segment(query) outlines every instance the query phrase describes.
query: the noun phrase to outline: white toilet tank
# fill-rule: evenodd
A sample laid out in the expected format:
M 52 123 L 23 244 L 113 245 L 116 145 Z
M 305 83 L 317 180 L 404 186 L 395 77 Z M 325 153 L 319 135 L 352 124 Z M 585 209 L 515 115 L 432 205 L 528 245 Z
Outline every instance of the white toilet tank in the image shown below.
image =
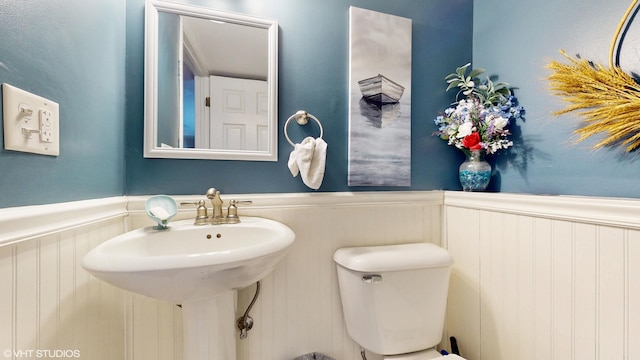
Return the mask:
M 431 348 L 440 343 L 443 330 L 450 271 L 453 260 L 448 251 L 429 242 L 397 245 L 341 248 L 334 253 L 334 260 L 337 264 L 338 279 L 344 316 L 348 333 L 354 341 L 367 350 L 382 355 L 402 354 Z

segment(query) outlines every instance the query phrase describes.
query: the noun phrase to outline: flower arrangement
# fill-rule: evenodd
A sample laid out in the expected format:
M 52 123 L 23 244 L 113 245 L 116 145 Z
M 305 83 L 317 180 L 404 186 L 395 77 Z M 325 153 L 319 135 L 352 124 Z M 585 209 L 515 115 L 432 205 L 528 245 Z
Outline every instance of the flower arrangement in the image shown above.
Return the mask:
M 488 77 L 482 80 L 477 77 L 484 73 L 484 69 L 473 69 L 467 74 L 471 63 L 457 68 L 455 72 L 444 77 L 448 84 L 446 91 L 456 88 L 460 89 L 456 96 L 456 101 L 440 115 L 435 118 L 434 122 L 440 128 L 433 134 L 439 136 L 444 140 L 469 155 L 471 151 L 484 149 L 488 154 L 493 154 L 499 150 L 511 147 L 514 143 L 507 138 L 510 134 L 508 127 L 511 121 L 521 117 L 524 113 L 524 108 L 517 105 L 517 100 L 511 93 L 506 82 L 494 82 Z M 467 97 L 459 100 L 460 95 Z

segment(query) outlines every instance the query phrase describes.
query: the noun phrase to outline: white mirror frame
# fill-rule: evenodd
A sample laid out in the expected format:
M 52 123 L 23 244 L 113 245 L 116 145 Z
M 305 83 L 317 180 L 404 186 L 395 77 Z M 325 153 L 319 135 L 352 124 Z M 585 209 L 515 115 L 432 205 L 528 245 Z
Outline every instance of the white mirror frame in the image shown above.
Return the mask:
M 145 42 L 144 129 L 144 158 L 155 158 L 198 159 L 225 160 L 277 161 L 278 137 L 278 112 L 277 108 L 278 86 L 278 24 L 276 20 L 264 19 L 246 15 L 220 11 L 206 8 L 157 0 L 146 0 L 145 9 Z M 157 146 L 158 102 L 158 15 L 159 11 L 220 21 L 268 29 L 268 106 L 269 142 L 268 151 L 247 151 L 212 149 L 182 148 L 161 148 Z

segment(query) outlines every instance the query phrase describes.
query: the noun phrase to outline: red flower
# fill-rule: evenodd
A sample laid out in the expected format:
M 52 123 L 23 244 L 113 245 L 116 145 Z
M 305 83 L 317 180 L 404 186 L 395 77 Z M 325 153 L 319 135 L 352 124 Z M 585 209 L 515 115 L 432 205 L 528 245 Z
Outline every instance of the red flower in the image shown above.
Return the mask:
M 473 133 L 464 137 L 462 141 L 462 145 L 467 148 L 471 150 L 479 150 L 482 148 L 480 142 L 482 141 L 478 132 L 473 132 Z

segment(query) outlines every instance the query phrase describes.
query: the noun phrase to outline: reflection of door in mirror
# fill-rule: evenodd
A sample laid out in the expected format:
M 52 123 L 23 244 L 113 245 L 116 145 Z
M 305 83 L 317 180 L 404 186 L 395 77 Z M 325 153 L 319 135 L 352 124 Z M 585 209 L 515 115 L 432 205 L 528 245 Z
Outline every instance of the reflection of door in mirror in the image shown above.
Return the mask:
M 210 91 L 211 101 L 209 122 L 210 126 L 210 148 L 229 150 L 258 151 L 267 151 L 268 147 L 267 85 L 266 81 L 215 76 L 210 76 Z
M 269 151 L 268 80 L 268 57 L 266 43 L 268 32 L 264 29 L 190 17 L 181 16 L 183 31 L 183 54 L 182 85 L 183 119 L 182 125 L 183 139 L 183 147 L 194 147 L 198 149 L 236 150 L 245 151 Z

